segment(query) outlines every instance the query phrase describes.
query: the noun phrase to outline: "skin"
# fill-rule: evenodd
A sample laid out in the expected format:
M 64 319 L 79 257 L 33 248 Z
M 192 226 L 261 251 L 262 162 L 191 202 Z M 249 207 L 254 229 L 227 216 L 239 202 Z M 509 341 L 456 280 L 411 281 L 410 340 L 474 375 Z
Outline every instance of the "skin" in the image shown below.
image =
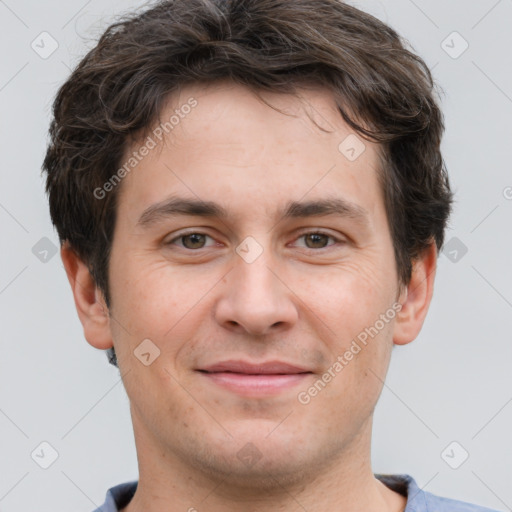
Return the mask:
M 187 86 L 165 106 L 163 120 L 193 96 L 199 104 L 122 181 L 109 270 L 111 301 L 110 311 L 84 264 L 66 244 L 61 252 L 87 342 L 100 350 L 115 346 L 123 382 L 129 397 L 139 463 L 139 488 L 125 512 L 196 510 L 223 511 L 306 511 L 341 510 L 375 512 L 404 510 L 406 499 L 377 480 L 371 471 L 370 452 L 373 411 L 381 392 L 393 346 L 412 342 L 421 329 L 432 297 L 436 262 L 434 243 L 415 262 L 411 282 L 400 291 L 391 238 L 377 175 L 379 145 L 364 141 L 367 149 L 352 163 L 337 148 L 352 131 L 342 120 L 329 93 L 319 88 L 302 89 L 301 97 L 264 93 L 263 98 L 292 116 L 275 111 L 242 86 L 223 82 L 206 87 Z M 311 370 L 301 383 L 271 396 L 244 396 L 216 385 L 196 369 L 228 359 L 257 361 L 282 360 Z M 399 301 L 403 308 L 306 406 L 297 400 L 298 393 L 308 389 L 350 346 L 352 340 Z M 215 201 L 229 211 L 226 219 L 184 215 L 164 216 L 148 227 L 137 224 L 145 209 L 172 197 Z M 337 215 L 282 219 L 282 211 L 288 201 L 320 200 L 328 197 L 349 200 L 367 211 L 367 224 Z M 235 250 L 248 235 L 256 239 L 263 252 L 249 264 Z M 161 352 L 148 367 L 133 354 L 143 339 L 150 339 Z M 259 457 L 249 464 L 236 455 L 248 442 Z M 177 238 L 188 228 L 207 237 Z M 322 132 L 308 119 L 307 112 L 330 133 Z M 334 238 L 303 236 L 319 230 Z M 140 146 L 140 141 L 127 150 L 126 157 Z

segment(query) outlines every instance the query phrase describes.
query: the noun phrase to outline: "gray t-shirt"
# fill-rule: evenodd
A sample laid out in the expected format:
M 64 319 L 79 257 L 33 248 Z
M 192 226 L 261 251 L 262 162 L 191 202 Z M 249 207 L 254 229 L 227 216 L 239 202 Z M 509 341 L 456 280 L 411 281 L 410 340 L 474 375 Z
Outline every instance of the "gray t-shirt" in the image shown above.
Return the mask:
M 412 477 L 408 475 L 387 475 L 377 474 L 374 476 L 391 489 L 407 497 L 407 503 L 405 512 L 498 512 L 493 510 L 464 502 L 447 498 L 440 497 L 420 489 Z M 107 491 L 105 503 L 93 512 L 117 512 L 128 505 L 136 490 L 138 481 L 123 483 L 111 488 Z

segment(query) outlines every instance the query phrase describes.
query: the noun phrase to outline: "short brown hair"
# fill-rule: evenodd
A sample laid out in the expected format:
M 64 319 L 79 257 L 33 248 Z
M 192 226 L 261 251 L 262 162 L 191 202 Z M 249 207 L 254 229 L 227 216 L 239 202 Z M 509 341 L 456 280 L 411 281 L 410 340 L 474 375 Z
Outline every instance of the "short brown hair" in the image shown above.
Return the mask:
M 156 121 L 169 94 L 190 83 L 207 83 L 227 79 L 255 90 L 295 94 L 302 85 L 310 83 L 325 87 L 332 92 L 344 120 L 361 136 L 382 144 L 382 164 L 379 175 L 394 251 L 400 287 L 409 284 L 413 261 L 433 242 L 441 249 L 452 200 L 448 178 L 440 150 L 441 137 L 444 130 L 443 117 L 434 95 L 436 86 L 426 63 L 412 52 L 393 29 L 370 15 L 337 0 L 162 0 L 140 14 L 135 13 L 109 27 L 92 50 L 85 56 L 59 91 L 54 102 L 49 144 L 43 167 L 46 172 L 51 216 L 62 243 L 67 242 L 89 268 L 109 306 L 108 264 L 115 223 L 119 186 L 100 199 L 92 192 L 114 175 L 132 138 Z

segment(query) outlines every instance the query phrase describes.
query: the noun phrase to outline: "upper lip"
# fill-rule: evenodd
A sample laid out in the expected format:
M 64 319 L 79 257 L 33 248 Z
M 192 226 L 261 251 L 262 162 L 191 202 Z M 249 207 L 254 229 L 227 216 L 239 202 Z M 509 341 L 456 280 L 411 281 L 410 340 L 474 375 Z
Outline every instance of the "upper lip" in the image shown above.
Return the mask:
M 311 373 L 311 370 L 284 362 L 275 360 L 258 363 L 253 363 L 240 360 L 227 360 L 203 367 L 199 370 L 211 373 L 220 372 L 228 372 L 246 374 L 252 374 L 256 375 L 261 374 L 288 374 Z

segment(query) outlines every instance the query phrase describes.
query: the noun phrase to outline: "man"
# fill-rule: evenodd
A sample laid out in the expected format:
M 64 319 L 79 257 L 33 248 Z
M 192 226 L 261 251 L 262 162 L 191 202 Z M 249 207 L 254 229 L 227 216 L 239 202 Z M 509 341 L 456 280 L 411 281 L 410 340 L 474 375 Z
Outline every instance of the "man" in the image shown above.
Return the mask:
M 372 418 L 394 346 L 412 342 L 421 330 L 432 296 L 437 258 L 453 198 L 440 152 L 443 118 L 435 99 L 433 79 L 423 61 L 404 47 L 396 32 L 376 19 L 336 0 L 177 0 L 164 2 L 110 27 L 61 88 L 55 101 L 50 143 L 44 164 L 52 218 L 62 243 L 61 254 L 88 343 L 109 352 L 110 361 L 119 367 L 129 399 L 139 464 L 139 480 L 111 488 L 100 511 L 293 511 L 480 511 L 484 508 L 423 493 L 409 475 L 373 475 L 370 462 Z

